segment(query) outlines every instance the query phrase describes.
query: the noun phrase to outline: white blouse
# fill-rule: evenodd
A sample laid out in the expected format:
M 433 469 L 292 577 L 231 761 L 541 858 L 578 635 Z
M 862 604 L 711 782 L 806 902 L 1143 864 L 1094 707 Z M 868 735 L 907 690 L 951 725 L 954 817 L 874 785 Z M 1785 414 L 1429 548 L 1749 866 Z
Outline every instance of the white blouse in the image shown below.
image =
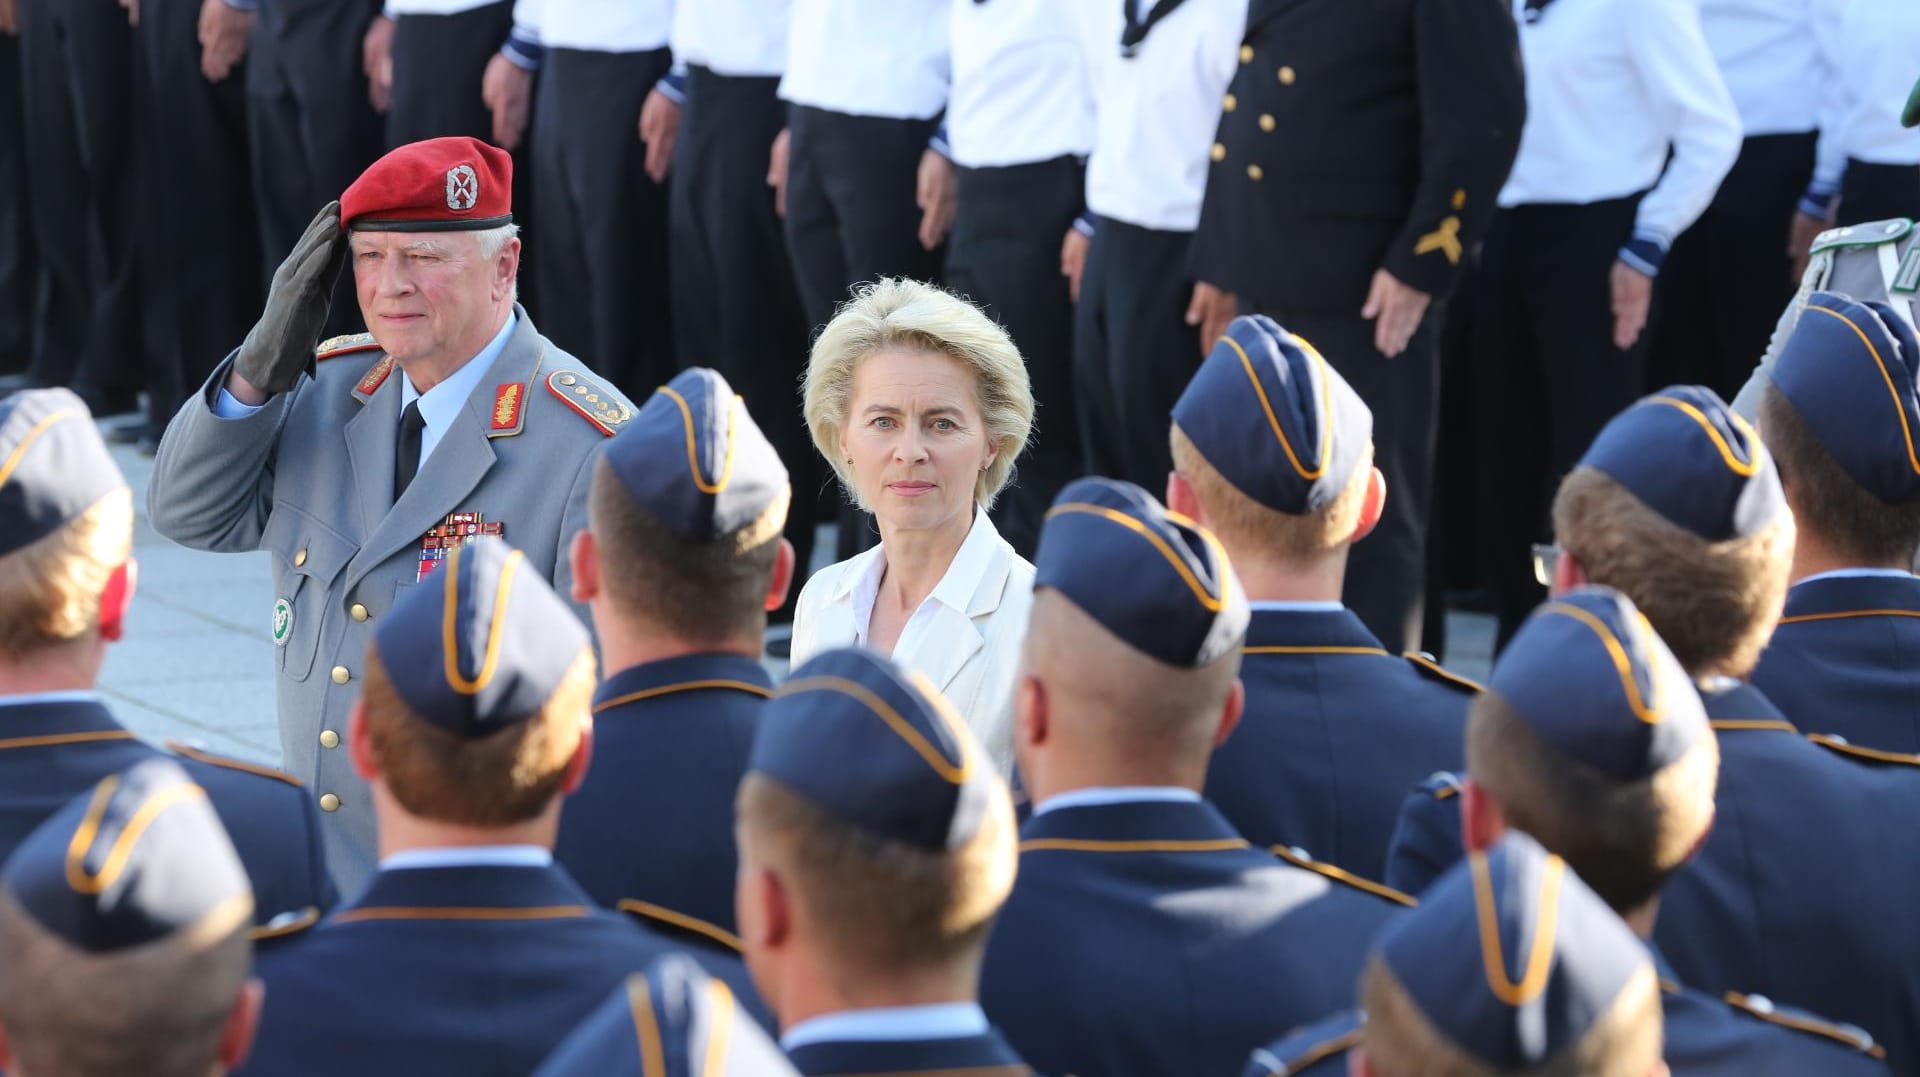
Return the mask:
M 969 532 L 938 584 L 910 617 L 891 655 L 896 662 L 927 677 L 966 720 L 1003 775 L 1012 772 L 1012 744 L 1013 688 L 1028 620 L 1035 569 L 1001 538 L 984 510 L 976 510 Z M 794 667 L 821 651 L 848 646 L 865 646 L 871 615 L 886 565 L 883 545 L 821 570 L 806 583 L 796 605 L 791 654 Z

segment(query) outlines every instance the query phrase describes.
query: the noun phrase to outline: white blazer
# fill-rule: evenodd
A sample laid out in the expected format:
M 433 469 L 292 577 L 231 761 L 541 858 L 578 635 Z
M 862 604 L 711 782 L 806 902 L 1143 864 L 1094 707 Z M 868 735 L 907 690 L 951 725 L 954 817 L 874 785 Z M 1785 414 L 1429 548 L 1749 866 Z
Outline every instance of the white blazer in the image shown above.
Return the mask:
M 936 587 L 908 621 L 891 657 L 902 665 L 925 675 L 964 717 L 1003 775 L 1012 772 L 1013 687 L 1030 610 L 1034 570 L 996 531 L 984 510 L 976 511 L 969 533 Z M 880 582 L 885 570 L 884 546 L 877 547 L 821 570 L 806 583 L 796 605 L 791 652 L 794 667 L 821 651 L 860 644 Z

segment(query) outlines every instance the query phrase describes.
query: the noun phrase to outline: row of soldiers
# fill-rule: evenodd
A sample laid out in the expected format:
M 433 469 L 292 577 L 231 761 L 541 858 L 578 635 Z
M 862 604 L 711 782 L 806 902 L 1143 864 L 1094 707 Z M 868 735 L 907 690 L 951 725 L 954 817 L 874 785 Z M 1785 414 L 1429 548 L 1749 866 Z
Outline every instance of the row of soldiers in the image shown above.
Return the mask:
M 1167 504 L 1118 479 L 1077 479 L 1060 493 L 1042 530 L 1016 704 L 1014 789 L 935 690 L 882 657 L 851 649 L 812 657 L 776 688 L 753 659 L 792 565 L 779 537 L 793 491 L 782 459 L 717 372 L 689 369 L 649 400 L 594 457 L 586 528 L 571 543 L 571 594 L 590 608 L 590 631 L 523 555 L 495 537 L 460 545 L 374 625 L 343 749 L 372 788 L 381 864 L 366 888 L 340 904 L 321 864 L 313 802 L 281 773 L 134 740 L 90 690 L 134 590 L 130 494 L 78 399 L 58 390 L 19 393 L 0 404 L 0 714 L 7 862 L 0 872 L 0 1059 L 11 1073 L 293 1073 L 346 1064 L 371 1073 L 871 1073 L 1292 1074 L 1348 1065 L 1374 1073 L 1840 1073 L 1920 1070 L 1915 947 L 1902 912 L 1918 881 L 1898 828 L 1920 795 L 1911 713 L 1920 538 L 1920 338 L 1894 306 L 1819 292 L 1798 312 L 1759 396 L 1759 431 L 1702 387 L 1664 389 L 1616 416 L 1560 488 L 1543 572 L 1558 594 L 1523 624 L 1482 690 L 1417 659 L 1340 642 L 1346 556 L 1383 510 L 1371 412 L 1315 347 L 1264 317 L 1236 319 L 1175 404 Z

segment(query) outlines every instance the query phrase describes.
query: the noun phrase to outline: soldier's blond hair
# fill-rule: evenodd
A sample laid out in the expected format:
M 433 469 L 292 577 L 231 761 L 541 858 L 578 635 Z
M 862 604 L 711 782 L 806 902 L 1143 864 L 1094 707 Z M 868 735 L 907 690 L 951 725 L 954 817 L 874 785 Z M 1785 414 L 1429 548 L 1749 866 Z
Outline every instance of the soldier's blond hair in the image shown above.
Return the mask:
M 130 489 L 122 487 L 109 492 L 87 510 L 52 533 L 0 558 L 0 657 L 16 660 L 82 639 L 99 628 L 101 602 L 108 580 L 132 555 L 133 507 Z

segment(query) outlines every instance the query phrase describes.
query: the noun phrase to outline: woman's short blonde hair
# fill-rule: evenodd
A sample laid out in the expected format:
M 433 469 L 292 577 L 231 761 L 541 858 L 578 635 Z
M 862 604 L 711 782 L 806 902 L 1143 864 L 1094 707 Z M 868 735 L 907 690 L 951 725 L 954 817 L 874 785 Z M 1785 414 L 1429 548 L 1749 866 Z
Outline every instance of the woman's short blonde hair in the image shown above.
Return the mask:
M 1006 331 L 971 303 L 935 286 L 907 279 L 886 278 L 860 286 L 814 342 L 804 381 L 804 414 L 817 449 L 833 468 L 842 485 L 858 503 L 861 498 L 839 449 L 840 428 L 847 418 L 854 374 L 865 357 L 889 348 L 946 354 L 967 366 L 975 376 L 977 396 L 989 442 L 997 448 L 993 461 L 977 478 L 975 499 L 988 508 L 1010 479 L 1017 458 L 1025 448 L 1032 429 L 1034 404 L 1025 361 Z

